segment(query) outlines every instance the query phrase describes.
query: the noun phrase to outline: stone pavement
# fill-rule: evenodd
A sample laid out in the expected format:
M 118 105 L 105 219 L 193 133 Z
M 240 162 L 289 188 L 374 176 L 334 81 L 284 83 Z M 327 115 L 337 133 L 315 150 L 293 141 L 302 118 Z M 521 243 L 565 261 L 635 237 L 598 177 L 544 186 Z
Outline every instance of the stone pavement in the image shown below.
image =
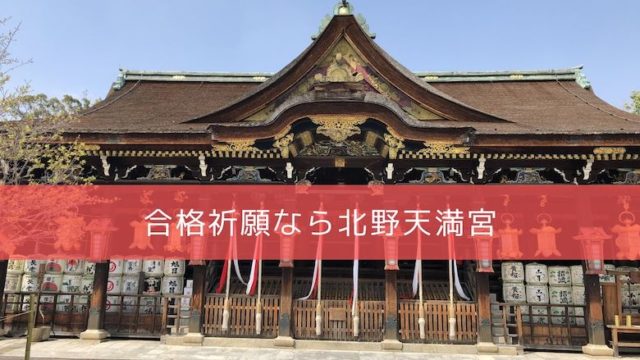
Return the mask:
M 453 360 L 508 360 L 512 359 L 523 360 L 573 360 L 586 359 L 597 360 L 597 358 L 579 354 L 544 352 L 527 353 L 519 356 L 497 355 L 438 354 L 396 352 L 340 351 L 333 350 L 329 351 L 293 349 L 278 349 L 231 347 L 192 347 L 165 345 L 157 341 L 131 340 L 113 340 L 101 343 L 90 343 L 75 339 L 54 339 L 49 341 L 32 344 L 32 359 L 89 359 L 104 360 L 145 359 L 161 360 L 178 359 L 211 359 L 216 360 L 239 359 L 264 360 L 337 360 L 341 359 L 354 360 L 394 360 L 399 359 L 416 360 L 420 359 Z M 0 360 L 15 359 L 22 359 L 24 355 L 25 339 L 2 339 L 0 343 Z M 252 340 L 247 340 L 246 346 L 251 346 Z

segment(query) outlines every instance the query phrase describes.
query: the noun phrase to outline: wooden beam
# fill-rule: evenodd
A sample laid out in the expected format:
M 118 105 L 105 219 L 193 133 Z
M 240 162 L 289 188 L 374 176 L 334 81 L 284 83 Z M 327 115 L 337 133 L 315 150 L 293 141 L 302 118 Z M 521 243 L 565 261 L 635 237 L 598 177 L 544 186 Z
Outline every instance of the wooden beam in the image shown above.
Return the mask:
M 397 283 L 397 271 L 391 270 L 385 270 L 385 326 L 383 338 L 387 341 L 398 341 L 398 306 Z
M 489 279 L 489 273 L 476 273 L 476 290 L 478 318 L 478 343 L 489 343 L 493 342 L 491 328 L 491 319 Z
M 193 291 L 191 303 L 191 313 L 188 332 L 191 333 L 201 333 L 202 325 L 202 319 L 205 291 L 205 281 L 206 265 L 193 265 Z
M 584 277 L 586 302 L 587 306 L 586 311 L 587 311 L 586 318 L 589 344 L 596 345 L 606 345 L 605 328 L 602 306 L 602 298 L 600 294 L 600 289 L 599 276 L 597 275 L 585 274 Z
M 280 298 L 279 321 L 278 337 L 292 337 L 292 308 L 293 300 L 292 296 L 293 278 L 293 267 L 282 267 L 282 277 Z
M 4 309 L 4 298 L 5 296 L 4 291 L 8 266 L 8 262 L 7 260 L 4 260 L 0 261 L 0 309 Z M 0 334 L 2 334 L 3 330 L 3 326 L 0 326 Z M 2 313 L 0 313 L 0 317 L 2 317 L 5 315 Z M 3 322 L 0 322 L 0 325 L 3 325 Z

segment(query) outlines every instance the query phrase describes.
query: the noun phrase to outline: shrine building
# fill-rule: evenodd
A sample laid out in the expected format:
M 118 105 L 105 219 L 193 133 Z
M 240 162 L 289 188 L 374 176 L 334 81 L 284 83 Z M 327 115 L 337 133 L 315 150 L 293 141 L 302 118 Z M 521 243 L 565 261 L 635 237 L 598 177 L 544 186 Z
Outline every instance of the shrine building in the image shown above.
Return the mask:
M 363 17 L 355 15 L 350 3 L 338 4 L 308 48 L 278 73 L 209 73 L 138 71 L 122 70 L 105 99 L 88 110 L 64 131 L 66 136 L 89 144 L 88 171 L 101 184 L 371 184 L 402 185 L 464 184 L 479 187 L 494 184 L 565 184 L 570 187 L 597 184 L 639 185 L 640 181 L 640 117 L 618 109 L 598 97 L 580 67 L 539 71 L 464 72 L 413 72 L 404 67 L 378 46 Z M 582 351 L 592 354 L 608 354 L 609 329 L 615 315 L 632 314 L 640 320 L 640 290 L 623 276 L 638 267 L 637 261 L 611 262 L 609 276 L 585 275 L 582 262 L 494 262 L 495 274 L 477 272 L 474 261 L 458 261 L 455 292 L 447 261 L 422 262 L 424 298 L 418 299 L 412 295 L 413 261 L 400 262 L 399 270 L 384 270 L 384 261 L 361 261 L 359 317 L 355 326 L 351 303 L 351 261 L 323 261 L 322 299 L 303 299 L 312 284 L 313 261 L 296 261 L 293 267 L 281 267 L 277 260 L 264 262 L 260 298 L 245 293 L 245 285 L 233 274 L 228 295 L 214 291 L 221 280 L 222 261 L 190 262 L 168 260 L 134 263 L 116 259 L 109 263 L 84 264 L 81 269 L 69 270 L 72 264 L 61 265 L 62 276 L 75 275 L 86 289 L 39 296 L 44 314 L 36 322 L 51 325 L 55 335 L 94 339 L 115 338 L 151 338 L 173 343 L 218 344 L 221 338 L 250 338 L 292 348 L 306 340 L 358 342 L 367 348 L 419 351 L 426 344 L 445 344 L 480 352 L 516 351 L 531 349 Z M 23 287 L 29 272 L 29 261 L 9 263 L 1 302 L 4 316 L 19 312 L 33 289 Z M 19 319 L 0 322 L 7 333 L 24 331 L 26 324 Z M 239 263 L 239 273 L 249 274 L 247 261 Z M 321 323 L 316 323 L 317 309 L 322 309 Z M 261 311 L 261 324 L 256 325 L 256 311 Z M 450 328 L 453 313 L 455 329 Z

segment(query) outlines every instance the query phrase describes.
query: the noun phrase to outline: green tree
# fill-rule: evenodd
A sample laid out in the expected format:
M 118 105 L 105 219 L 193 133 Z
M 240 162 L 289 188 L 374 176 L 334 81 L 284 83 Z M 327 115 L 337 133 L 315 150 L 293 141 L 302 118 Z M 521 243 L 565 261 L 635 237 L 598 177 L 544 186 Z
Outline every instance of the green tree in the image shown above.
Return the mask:
M 633 113 L 640 115 L 640 91 L 633 91 L 630 97 L 632 102 L 626 105 L 627 109 L 628 110 Z
M 10 55 L 10 48 L 18 31 L 18 27 L 9 27 L 8 19 L 0 19 L 0 185 L 13 185 L 29 183 L 64 184 L 75 184 L 91 182 L 92 178 L 83 176 L 87 146 L 79 141 L 69 141 L 63 138 L 61 128 L 65 124 L 75 120 L 78 113 L 88 108 L 92 103 L 87 99 L 77 99 L 68 95 L 61 98 L 52 97 L 42 94 L 33 94 L 28 85 L 21 85 L 14 88 L 9 85 L 11 73 L 16 67 L 26 65 Z

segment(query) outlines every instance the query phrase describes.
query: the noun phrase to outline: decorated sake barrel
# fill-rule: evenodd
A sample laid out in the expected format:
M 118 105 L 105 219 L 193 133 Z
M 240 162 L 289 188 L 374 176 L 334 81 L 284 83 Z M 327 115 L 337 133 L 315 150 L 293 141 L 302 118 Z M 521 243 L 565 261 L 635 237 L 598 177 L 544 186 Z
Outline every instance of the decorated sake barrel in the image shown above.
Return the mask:
M 124 274 L 127 275 L 136 275 L 142 272 L 143 263 L 143 259 L 128 259 L 130 260 L 125 260 L 124 269 Z
M 599 275 L 600 282 L 603 283 L 611 283 L 615 282 L 615 275 L 604 274 L 603 275 Z M 608 271 L 614 271 L 616 267 L 612 264 L 605 264 L 604 266 L 605 272 Z
M 61 292 L 66 293 L 72 293 L 74 294 L 82 292 L 82 275 L 70 274 L 64 274 L 62 277 L 62 283 Z
M 615 271 L 623 272 L 627 272 L 636 271 L 637 269 L 632 267 L 626 266 L 615 267 Z M 620 279 L 623 281 L 629 281 L 629 276 L 627 275 L 620 275 Z
M 143 261 L 143 271 L 146 277 L 162 277 L 164 268 L 164 261 L 161 259 L 148 259 Z
M 109 313 L 116 313 L 120 311 L 120 303 L 121 301 L 120 296 L 107 296 L 105 307 L 105 311 Z
M 548 312 L 548 311 L 547 307 L 537 306 L 532 306 L 531 309 L 531 321 L 534 325 L 535 324 L 545 325 L 549 323 Z
M 550 304 L 572 304 L 572 290 L 571 286 L 549 286 L 549 298 Z
M 89 276 L 84 275 L 81 280 L 81 293 L 85 294 L 89 294 L 92 293 L 93 289 L 94 278 L 93 275 Z
M 30 293 L 37 292 L 38 290 L 37 286 L 38 280 L 38 278 L 36 274 L 25 273 L 22 277 L 22 279 L 20 291 L 23 293 Z
M 17 313 L 20 306 L 21 296 L 17 294 L 7 294 L 6 298 L 5 308 L 5 312 L 10 314 Z
M 503 283 L 503 298 L 506 303 L 526 303 L 526 291 L 524 283 Z
M 534 304 L 549 304 L 549 296 L 548 287 L 545 285 L 526 285 L 526 295 L 527 303 Z
M 140 297 L 140 314 L 157 314 L 161 312 L 162 306 L 162 302 L 160 297 Z
M 583 266 L 581 265 L 575 265 L 570 267 L 571 277 L 571 281 L 572 285 L 583 286 L 584 282 Z
M 503 282 L 518 282 L 522 283 L 525 279 L 524 267 L 521 262 L 503 262 L 501 267 L 502 277 Z
M 46 312 L 53 311 L 54 307 L 55 297 L 54 295 L 41 295 L 39 299 L 39 309 L 44 312 Z M 29 304 L 27 302 L 27 308 Z
M 584 308 L 580 307 L 577 307 L 573 309 L 575 317 L 571 320 L 571 325 L 583 326 L 585 325 L 584 312 Z
M 527 284 L 540 284 L 540 285 L 548 283 L 548 275 L 547 266 L 543 264 L 535 263 L 530 263 L 525 266 L 525 277 Z
M 548 278 L 550 286 L 561 285 L 571 285 L 571 271 L 570 267 L 562 266 L 549 266 L 548 269 Z
M 83 272 L 85 276 L 92 275 L 96 274 L 95 273 L 96 262 L 85 261 L 84 266 L 84 272 Z
M 45 274 L 42 283 L 41 288 L 42 292 L 48 292 L 55 293 L 60 292 L 62 284 L 62 274 Z
M 162 280 L 162 295 L 178 295 L 182 294 L 183 290 L 184 282 L 184 278 L 181 276 L 165 276 Z
M 61 259 L 51 259 L 46 261 L 45 266 L 45 271 L 50 274 L 62 274 L 65 268 L 66 268 L 67 260 Z
M 21 289 L 22 283 L 22 275 L 20 274 L 7 274 L 5 282 L 4 291 L 6 293 L 19 293 Z
M 118 275 L 112 275 L 108 277 L 107 286 L 107 294 L 116 295 L 120 294 L 122 290 L 122 276 Z
M 122 298 L 121 303 L 123 313 L 135 313 L 137 308 L 138 299 L 139 298 L 130 296 L 126 296 Z
M 621 298 L 622 306 L 624 307 L 628 307 L 633 306 L 634 301 L 633 296 L 628 286 L 623 286 L 621 290 Z
M 59 295 L 57 300 L 56 309 L 57 312 L 72 313 L 77 313 L 79 309 L 77 302 L 78 299 L 72 295 Z
M 125 275 L 122 279 L 122 294 L 130 295 L 134 295 L 138 294 L 140 283 L 140 279 L 139 275 Z
M 520 310 L 522 317 L 522 319 L 524 323 L 528 323 L 530 321 L 529 314 L 529 306 L 525 305 L 520 305 Z
M 126 262 L 122 259 L 110 259 L 109 262 L 109 275 L 122 275 L 124 271 L 124 262 Z
M 69 274 L 82 275 L 85 271 L 85 263 L 83 260 L 79 259 L 71 259 L 67 260 L 66 265 L 63 271 L 65 274 Z
M 24 265 L 24 273 L 36 274 L 39 271 L 40 265 L 45 264 L 45 260 L 41 260 L 29 259 L 30 260 L 25 260 Z
M 148 277 L 144 279 L 144 286 L 143 293 L 149 295 L 153 295 L 160 294 L 162 281 L 160 277 Z
M 584 286 L 572 286 L 571 291 L 572 303 L 576 305 L 586 305 L 585 290 Z
M 25 260 L 23 259 L 12 259 L 8 261 L 7 268 L 7 273 L 10 274 L 22 274 L 24 271 L 25 264 Z
M 551 323 L 555 325 L 566 325 L 571 322 L 574 314 L 573 308 L 569 307 L 558 306 L 554 306 L 550 308 L 551 314 Z
M 186 269 L 186 260 L 166 259 L 164 263 L 164 276 L 184 276 Z

